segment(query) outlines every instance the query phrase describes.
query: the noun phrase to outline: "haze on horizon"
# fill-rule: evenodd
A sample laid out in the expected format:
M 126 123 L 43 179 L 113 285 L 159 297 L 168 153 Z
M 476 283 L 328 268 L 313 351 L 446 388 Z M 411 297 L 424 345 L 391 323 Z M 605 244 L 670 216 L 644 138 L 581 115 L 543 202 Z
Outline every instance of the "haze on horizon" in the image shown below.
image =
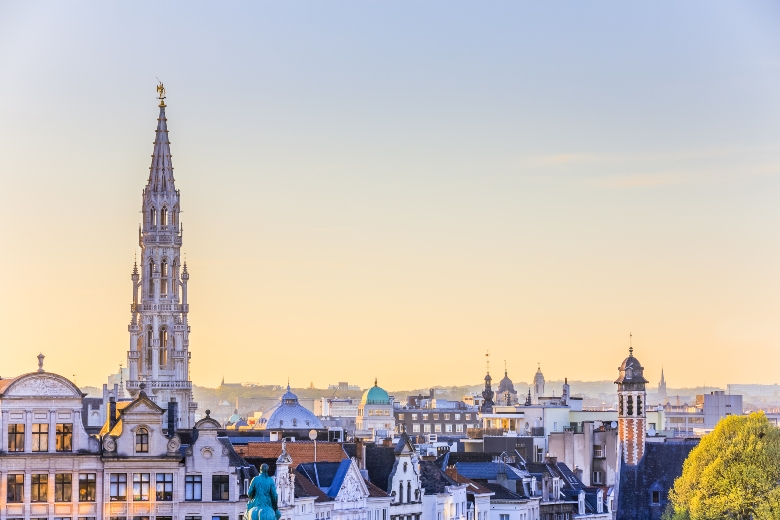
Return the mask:
M 98 386 L 126 360 L 133 257 L 156 120 L 155 77 L 165 81 L 176 184 L 183 196 L 184 248 L 190 270 L 192 380 L 213 387 L 221 380 L 325 385 L 339 381 L 396 388 L 474 383 L 485 375 L 485 350 L 490 350 L 494 375 L 507 368 L 514 381 L 530 381 L 539 362 L 547 379 L 610 380 L 627 351 L 629 331 L 648 378 L 656 384 L 663 365 L 670 387 L 776 382 L 780 355 L 780 30 L 780 6 L 774 2 L 546 3 L 390 2 L 189 4 L 7 1 L 0 4 L 0 227 L 5 247 L 0 259 L 0 377 L 34 371 L 38 352 L 46 354 L 46 369 Z

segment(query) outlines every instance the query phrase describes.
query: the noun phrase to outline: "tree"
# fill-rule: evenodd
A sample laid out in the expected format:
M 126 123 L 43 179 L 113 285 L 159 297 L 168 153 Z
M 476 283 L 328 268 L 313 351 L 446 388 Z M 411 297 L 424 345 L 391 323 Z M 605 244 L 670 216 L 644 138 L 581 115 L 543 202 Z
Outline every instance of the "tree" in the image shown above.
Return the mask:
M 780 519 L 780 429 L 772 425 L 761 411 L 747 416 L 729 416 L 720 421 L 712 432 L 704 436 L 698 446 L 691 451 L 683 466 L 682 475 L 677 479 L 669 495 L 670 503 L 664 516 L 665 520 L 755 520 Z

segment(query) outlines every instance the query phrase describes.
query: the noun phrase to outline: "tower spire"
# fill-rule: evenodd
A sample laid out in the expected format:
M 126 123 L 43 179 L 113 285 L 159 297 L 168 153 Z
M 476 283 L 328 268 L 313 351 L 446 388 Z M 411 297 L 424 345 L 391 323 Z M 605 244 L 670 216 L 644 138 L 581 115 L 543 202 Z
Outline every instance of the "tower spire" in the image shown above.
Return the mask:
M 167 126 L 167 119 L 165 113 L 166 106 L 164 102 L 165 96 L 165 88 L 161 82 L 156 88 L 160 98 L 158 123 L 156 131 L 149 179 L 147 185 L 147 191 L 158 192 L 171 192 L 175 191 L 172 162 L 171 161 L 170 144 Z

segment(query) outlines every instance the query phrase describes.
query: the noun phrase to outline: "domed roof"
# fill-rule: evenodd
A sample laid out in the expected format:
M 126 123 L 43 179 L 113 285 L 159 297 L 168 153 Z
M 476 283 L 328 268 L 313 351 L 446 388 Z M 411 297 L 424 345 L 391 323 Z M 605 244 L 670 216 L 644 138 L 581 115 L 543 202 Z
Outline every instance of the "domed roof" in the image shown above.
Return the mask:
M 378 386 L 376 378 L 375 380 L 375 385 L 364 393 L 361 400 L 361 404 L 388 405 L 390 404 L 390 400 L 389 395 L 385 390 Z
M 267 411 L 263 414 L 258 422 L 258 427 L 265 429 L 283 429 L 287 430 L 296 429 L 300 429 L 307 430 L 324 428 L 321 422 L 311 411 L 300 405 L 297 396 L 291 391 L 288 383 L 287 390 L 280 398 L 280 403 Z
M 505 377 L 500 381 L 499 386 L 498 393 L 501 394 L 508 392 L 512 394 L 516 394 L 517 393 L 515 389 L 512 381 L 508 377 L 506 369 L 505 371 Z
M 619 368 L 619 377 L 614 383 L 649 383 L 643 376 L 643 371 L 644 367 L 642 367 L 638 359 L 633 356 L 633 349 L 632 346 L 629 350 L 629 355 L 623 362 Z

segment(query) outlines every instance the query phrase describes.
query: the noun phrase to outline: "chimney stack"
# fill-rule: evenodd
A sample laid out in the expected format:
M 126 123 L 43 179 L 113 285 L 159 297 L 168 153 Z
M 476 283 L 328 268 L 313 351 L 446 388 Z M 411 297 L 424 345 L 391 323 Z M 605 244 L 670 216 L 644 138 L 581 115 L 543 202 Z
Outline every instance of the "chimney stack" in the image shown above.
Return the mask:
M 113 430 L 113 429 L 117 422 L 117 416 L 116 402 L 115 397 L 111 396 L 109 399 L 109 408 L 108 412 L 109 422 L 109 431 Z
M 175 432 L 176 423 L 177 415 L 177 403 L 172 396 L 168 404 L 167 417 L 167 432 L 169 437 L 173 436 Z

